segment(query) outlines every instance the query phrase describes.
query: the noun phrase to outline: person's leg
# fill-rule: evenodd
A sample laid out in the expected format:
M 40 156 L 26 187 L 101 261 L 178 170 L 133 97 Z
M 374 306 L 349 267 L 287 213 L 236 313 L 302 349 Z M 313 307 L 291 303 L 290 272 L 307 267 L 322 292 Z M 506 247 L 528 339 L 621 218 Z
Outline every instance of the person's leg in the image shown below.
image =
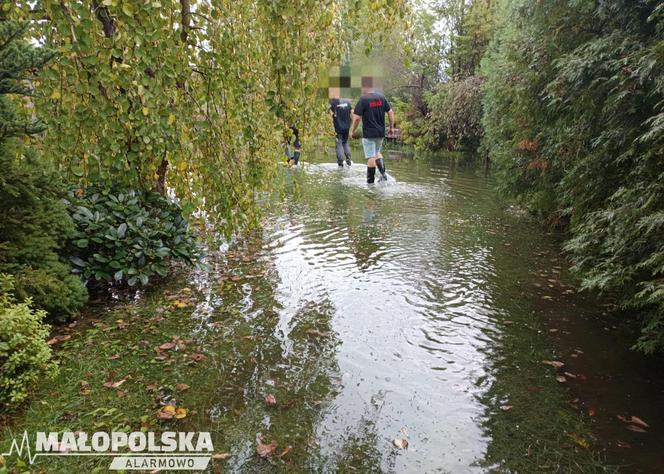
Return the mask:
M 294 152 L 293 155 L 293 161 L 295 165 L 297 165 L 299 164 L 300 152 L 300 148 L 298 147 L 296 147 Z
M 335 141 L 336 141 L 335 145 L 335 149 L 336 153 L 337 163 L 339 167 L 343 167 L 344 150 L 343 147 L 343 135 L 342 133 L 338 133 L 337 132 Z
M 351 153 L 349 144 L 348 140 L 349 136 L 349 132 L 347 129 L 344 133 L 343 131 L 342 140 L 343 149 L 345 156 L 346 160 L 346 164 L 351 167 Z
M 383 179 L 387 181 L 386 171 L 383 156 L 380 151 L 381 150 L 383 139 L 377 139 L 376 148 L 376 165 Z
M 363 138 L 362 141 L 365 157 L 367 160 L 367 183 L 374 183 L 375 179 L 376 168 L 375 159 L 375 143 L 370 139 Z

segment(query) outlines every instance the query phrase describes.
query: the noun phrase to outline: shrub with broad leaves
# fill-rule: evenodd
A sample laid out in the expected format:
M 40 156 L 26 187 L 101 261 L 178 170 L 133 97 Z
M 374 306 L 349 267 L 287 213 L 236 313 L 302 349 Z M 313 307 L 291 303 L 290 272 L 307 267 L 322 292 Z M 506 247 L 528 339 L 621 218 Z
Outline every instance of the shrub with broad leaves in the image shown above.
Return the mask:
M 77 228 L 71 241 L 72 254 L 70 258 L 75 272 L 79 274 L 90 284 L 127 283 L 130 287 L 139 284 L 146 285 L 153 276 L 167 276 L 171 260 L 179 260 L 191 264 L 199 257 L 200 249 L 178 205 L 158 193 L 129 190 L 105 190 L 89 188 L 83 192 L 71 192 L 68 203 L 70 212 Z

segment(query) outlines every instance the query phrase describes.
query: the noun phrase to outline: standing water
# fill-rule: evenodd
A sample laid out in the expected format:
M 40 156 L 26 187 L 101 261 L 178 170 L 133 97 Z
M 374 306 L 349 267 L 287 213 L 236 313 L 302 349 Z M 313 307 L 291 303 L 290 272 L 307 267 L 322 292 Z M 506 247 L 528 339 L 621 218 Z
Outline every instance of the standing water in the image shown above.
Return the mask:
M 141 412 L 141 428 L 163 428 L 153 415 L 165 397 L 174 397 L 190 411 L 176 428 L 182 431 L 212 431 L 216 451 L 224 453 L 223 472 L 394 472 L 398 473 L 547 472 L 657 472 L 661 464 L 663 389 L 656 372 L 627 347 L 598 304 L 576 294 L 557 250 L 559 243 L 522 212 L 499 202 L 491 178 L 473 169 L 457 168 L 446 157 L 386 160 L 392 180 L 367 188 L 363 164 L 340 170 L 327 156 L 300 169 L 282 169 L 286 193 L 267 209 L 261 233 L 211 255 L 207 267 L 170 284 L 165 301 L 161 292 L 87 316 L 93 327 L 81 328 L 60 352 L 62 378 L 86 379 L 84 386 L 98 387 L 106 380 L 125 379 L 122 410 L 107 409 L 119 399 L 105 388 L 95 400 L 75 382 L 44 387 L 21 419 L 13 420 L 13 432 L 61 420 L 64 409 L 68 429 L 110 428 L 116 423 L 134 427 Z M 79 472 L 68 463 L 51 458 L 47 472 Z M 153 350 L 153 346 L 172 338 L 182 352 Z M 95 465 L 81 461 L 80 472 L 90 472 Z

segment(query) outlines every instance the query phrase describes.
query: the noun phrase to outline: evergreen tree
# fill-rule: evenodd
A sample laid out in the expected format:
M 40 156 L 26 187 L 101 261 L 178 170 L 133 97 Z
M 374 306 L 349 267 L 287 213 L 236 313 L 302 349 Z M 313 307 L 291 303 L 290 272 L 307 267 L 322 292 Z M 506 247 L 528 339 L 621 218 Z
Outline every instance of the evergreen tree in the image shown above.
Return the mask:
M 87 292 L 80 279 L 71 274 L 71 269 L 60 253 L 75 228 L 61 198 L 62 193 L 57 176 L 48 162 L 37 155 L 28 145 L 30 137 L 44 130 L 44 123 L 32 118 L 30 97 L 33 93 L 36 74 L 53 56 L 53 52 L 30 44 L 23 39 L 29 25 L 0 16 L 0 170 L 0 215 L 0 273 L 14 275 L 16 292 L 20 300 L 31 297 L 35 307 L 46 310 L 52 318 L 63 318 L 74 314 L 87 298 Z

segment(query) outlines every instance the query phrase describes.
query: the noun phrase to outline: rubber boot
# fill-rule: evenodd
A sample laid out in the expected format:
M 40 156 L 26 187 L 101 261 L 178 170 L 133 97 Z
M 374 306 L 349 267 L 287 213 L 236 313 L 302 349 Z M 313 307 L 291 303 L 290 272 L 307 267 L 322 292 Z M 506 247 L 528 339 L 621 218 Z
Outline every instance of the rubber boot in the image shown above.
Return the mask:
M 386 171 L 384 164 L 383 158 L 379 158 L 374 161 L 376 161 L 376 165 L 383 179 L 383 180 L 387 180 Z
M 367 170 L 367 183 L 370 184 L 374 183 L 375 179 L 376 169 L 375 167 L 368 167 Z

